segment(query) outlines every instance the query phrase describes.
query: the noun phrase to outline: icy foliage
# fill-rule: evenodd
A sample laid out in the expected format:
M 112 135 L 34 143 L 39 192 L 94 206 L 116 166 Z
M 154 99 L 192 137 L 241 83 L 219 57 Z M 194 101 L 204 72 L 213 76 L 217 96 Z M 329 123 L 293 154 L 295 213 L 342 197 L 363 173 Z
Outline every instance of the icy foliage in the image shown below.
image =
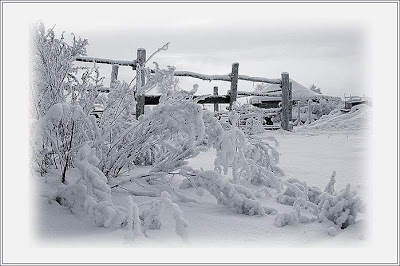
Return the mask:
M 320 202 L 318 205 L 318 213 L 317 217 L 320 222 L 325 222 L 330 221 L 340 228 L 343 229 L 356 222 L 357 216 L 362 210 L 363 206 L 362 200 L 358 197 L 356 197 L 357 193 L 356 191 L 350 191 L 350 184 L 348 184 L 345 189 L 334 196 L 327 193 L 323 193 L 320 197 Z
M 102 172 L 95 166 L 99 164 L 99 159 L 95 155 L 95 149 L 91 149 L 86 142 L 83 147 L 79 151 L 75 163 L 76 168 L 80 169 L 81 175 L 81 180 L 83 184 L 87 187 L 89 194 L 94 196 L 97 200 L 102 201 L 111 201 L 111 188 L 107 183 L 107 179 L 103 172 Z
M 127 217 L 127 225 L 129 232 L 133 234 L 134 237 L 139 237 L 139 238 L 143 236 L 142 233 L 141 221 L 139 217 L 139 208 L 137 204 L 134 201 L 132 196 L 129 196 L 128 204 Z
M 205 111 L 204 116 L 206 139 L 206 145 L 214 147 L 217 153 L 217 156 L 214 162 L 214 170 L 225 175 L 228 175 L 228 169 L 232 169 L 233 183 L 252 183 L 256 185 L 262 185 L 273 188 L 280 192 L 281 189 L 281 180 L 277 177 L 284 174 L 282 170 L 276 165 L 279 163 L 279 155 L 272 143 L 277 145 L 276 138 L 270 137 L 265 141 L 255 137 L 250 137 L 244 134 L 239 128 L 235 127 L 225 131 L 214 117 Z
M 138 206 L 143 208 L 143 209 L 140 213 L 140 218 L 143 224 L 143 229 L 145 233 L 149 229 L 153 230 L 160 229 L 161 227 L 161 218 L 160 216 L 163 211 L 163 203 L 159 200 L 155 200 L 155 199 L 139 204 L 141 205 Z M 142 207 L 146 206 L 146 208 Z
M 107 157 L 103 157 L 101 163 L 102 168 L 106 175 L 118 175 L 123 168 L 131 164 L 135 164 L 140 157 L 150 150 L 154 151 L 153 166 L 152 172 L 167 172 L 186 164 L 185 160 L 191 157 L 196 156 L 201 149 L 200 145 L 204 137 L 204 126 L 202 118 L 202 110 L 200 106 L 193 102 L 189 101 L 181 101 L 173 99 L 168 99 L 153 108 L 152 112 L 142 116 L 138 122 L 134 123 L 119 137 L 111 139 L 107 153 Z M 175 108 L 178 104 L 179 108 Z
M 172 202 L 171 199 L 171 195 L 167 192 L 165 191 L 161 193 L 161 199 L 162 201 L 166 206 L 167 207 L 171 208 L 173 217 L 175 221 L 176 227 L 176 232 L 182 239 L 186 240 L 188 237 L 188 228 L 189 224 L 185 218 L 184 218 L 182 210 L 181 210 L 177 204 Z
M 275 218 L 274 225 L 278 227 L 282 227 L 288 225 L 295 225 L 299 223 L 299 218 L 297 212 L 294 210 L 288 213 L 278 213 Z
M 31 102 L 31 116 L 37 119 L 44 115 L 51 107 L 58 103 L 65 101 L 66 97 L 65 92 L 70 90 L 74 85 L 74 80 L 71 79 L 79 68 L 73 67 L 73 60 L 78 56 L 85 55 L 88 42 L 86 39 L 77 38 L 73 35 L 72 42 L 68 43 L 65 39 L 63 34 L 60 39 L 56 38 L 55 33 L 53 28 L 45 30 L 43 23 L 38 23 L 34 28 L 32 34 L 33 44 L 31 53 L 33 60 L 31 90 L 32 88 Z
M 292 178 L 285 181 L 286 188 L 282 193 L 277 196 L 277 201 L 283 204 L 292 205 L 298 198 L 302 198 L 315 204 L 318 204 L 320 201 L 319 196 L 323 193 L 320 189 L 316 187 L 311 187 L 306 184 L 306 182 L 302 182 L 295 178 Z M 328 185 L 326 189 L 334 191 L 334 178 L 334 174 L 332 174 L 331 180 Z
M 66 170 L 72 165 L 73 157 L 83 143 L 95 137 L 93 121 L 87 116 L 81 106 L 64 102 L 58 103 L 50 107 L 46 114 L 32 123 L 31 143 L 34 167 L 42 173 L 45 173 L 49 167 L 53 165 L 61 170 L 63 184 L 64 183 Z
M 335 175 L 336 177 L 336 172 L 335 170 L 332 174 L 329 182 L 325 188 L 324 191 L 325 192 L 332 195 L 335 192 L 334 185 L 336 182 Z
M 189 171 L 185 170 L 181 170 L 180 173 L 181 174 L 189 179 L 198 186 L 203 188 L 216 198 L 218 203 L 225 205 L 234 209 L 240 214 L 253 215 L 258 215 L 262 216 L 274 212 L 274 210 L 269 208 L 264 208 L 256 198 L 250 189 L 240 185 L 231 183 L 222 175 L 217 172 L 208 170 L 209 171 L 203 171 L 193 170 Z
M 94 149 L 91 149 L 86 143 L 79 151 L 77 156 L 76 165 L 82 175 L 80 179 L 74 184 L 61 187 L 59 191 L 52 197 L 62 205 L 68 207 L 73 212 L 85 212 L 99 226 L 110 227 L 114 228 L 122 226 L 126 221 L 126 212 L 123 208 L 113 205 L 111 198 L 111 190 L 106 182 L 107 180 L 104 174 L 95 166 L 98 162 L 98 160 L 94 154 Z
M 326 187 L 324 192 L 316 188 L 311 188 L 307 186 L 305 182 L 302 183 L 295 179 L 289 180 L 285 182 L 287 189 L 282 194 L 278 195 L 277 200 L 281 203 L 291 205 L 293 206 L 298 215 L 298 219 L 301 223 L 305 223 L 313 221 L 316 219 L 321 222 L 333 223 L 338 228 L 344 229 L 349 225 L 354 224 L 356 221 L 358 213 L 363 212 L 363 201 L 358 197 L 356 197 L 357 193 L 356 191 L 350 191 L 350 184 L 346 185 L 346 189 L 336 194 L 334 189 L 335 177 L 335 171 L 331 177 L 330 181 Z M 275 223 L 279 226 L 285 225 L 285 221 L 289 221 L 286 214 L 282 214 L 278 221 Z M 302 215 L 302 210 L 307 210 L 316 217 L 313 218 Z

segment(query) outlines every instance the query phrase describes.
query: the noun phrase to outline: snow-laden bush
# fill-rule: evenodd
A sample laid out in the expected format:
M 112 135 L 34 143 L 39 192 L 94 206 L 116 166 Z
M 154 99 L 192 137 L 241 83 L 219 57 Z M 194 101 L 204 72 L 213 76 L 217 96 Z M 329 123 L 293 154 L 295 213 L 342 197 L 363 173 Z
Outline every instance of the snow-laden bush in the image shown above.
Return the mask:
M 315 204 L 319 204 L 320 200 L 320 196 L 323 192 L 322 190 L 316 187 L 312 186 L 312 187 L 307 185 L 306 182 L 302 182 L 295 178 L 292 178 L 285 181 L 286 188 L 282 193 L 277 196 L 277 201 L 283 204 L 292 205 L 298 198 L 302 198 Z M 335 193 L 334 185 L 336 181 L 335 179 L 336 173 L 335 170 L 332 174 L 329 182 L 325 188 L 324 192 L 331 194 Z
M 110 227 L 115 228 L 120 227 L 127 222 L 126 210 L 113 204 L 111 197 L 111 190 L 107 183 L 107 179 L 103 173 L 95 166 L 98 162 L 98 158 L 94 154 L 95 150 L 90 148 L 86 142 L 78 152 L 76 162 L 76 166 L 81 173 L 81 177 L 75 184 L 63 186 L 57 191 L 53 197 L 58 203 L 69 208 L 74 213 L 82 212 L 87 214 L 98 226 Z
M 313 197 L 310 197 L 310 189 L 306 184 L 294 179 L 285 183 L 288 187 L 283 194 L 279 195 L 277 199 L 282 203 L 292 205 L 297 213 L 298 220 L 302 223 L 313 222 L 311 221 L 317 220 L 320 222 L 328 223 L 338 228 L 343 229 L 350 225 L 355 223 L 357 218 L 358 213 L 363 212 L 364 208 L 362 200 L 356 196 L 358 191 L 350 191 L 350 184 L 347 185 L 345 189 L 337 193 L 334 188 L 335 178 L 335 171 L 331 177 L 330 181 L 323 191 L 315 188 L 313 193 Z M 278 226 L 283 226 L 289 222 L 288 214 L 282 214 L 277 219 L 275 224 Z M 302 214 L 302 210 L 308 210 L 314 217 L 306 216 Z
M 267 214 L 275 213 L 275 210 L 262 206 L 250 189 L 238 184 L 233 184 L 222 175 L 214 171 L 209 170 L 207 171 L 200 171 L 191 169 L 187 167 L 179 172 L 179 173 L 189 179 L 191 183 L 195 184 L 203 188 L 216 198 L 218 203 L 235 209 L 238 213 L 252 216 L 253 215 L 258 215 L 263 216 Z
M 72 164 L 73 157 L 82 143 L 95 137 L 94 132 L 95 123 L 93 119 L 85 114 L 80 105 L 75 105 L 65 102 L 63 103 L 58 103 L 49 108 L 45 115 L 38 120 L 32 123 L 32 129 L 31 142 L 33 153 L 33 164 L 41 173 L 45 173 L 51 164 L 60 169 L 63 183 L 65 182 L 66 171 Z
M 255 185 L 262 185 L 273 188 L 280 192 L 281 189 L 281 183 L 279 176 L 284 175 L 283 171 L 276 165 L 279 163 L 279 155 L 272 143 L 277 147 L 277 141 L 272 136 L 264 140 L 246 135 L 239 129 L 235 127 L 225 131 L 215 117 L 206 112 L 204 116 L 206 139 L 206 145 L 214 147 L 217 152 L 217 156 L 214 162 L 214 170 L 219 173 L 228 174 L 228 169 L 232 169 L 233 183 L 251 183 Z
M 356 197 L 357 193 L 356 191 L 350 191 L 350 184 L 348 184 L 344 190 L 340 192 L 335 196 L 325 192 L 320 196 L 320 202 L 317 208 L 318 212 L 317 217 L 320 222 L 324 222 L 331 221 L 340 228 L 343 229 L 356 222 L 357 217 L 358 213 L 363 212 L 363 204 L 362 200 L 358 197 Z
M 36 120 L 41 117 L 54 105 L 65 101 L 67 96 L 66 91 L 70 91 L 73 86 L 74 81 L 72 78 L 79 68 L 73 66 L 73 62 L 76 57 L 86 54 L 86 47 L 88 43 L 87 39 L 76 38 L 73 34 L 72 42 L 68 43 L 64 37 L 64 33 L 59 40 L 56 36 L 53 28 L 45 30 L 43 23 L 38 23 L 34 28 L 32 34 L 33 41 L 31 50 L 33 62 L 31 81 L 32 92 L 31 97 L 31 114 Z
M 335 191 L 334 185 L 336 181 L 336 172 L 334 171 L 330 178 L 330 180 L 323 191 L 315 187 L 309 187 L 306 183 L 294 178 L 290 179 L 285 182 L 286 190 L 277 196 L 277 201 L 284 204 L 292 205 L 297 214 L 294 218 L 294 212 L 288 213 L 279 213 L 275 220 L 275 225 L 281 227 L 287 224 L 294 224 L 296 220 L 301 223 L 307 223 L 317 220 L 320 222 L 327 223 L 339 229 L 343 229 L 350 225 L 355 223 L 357 218 L 358 213 L 363 212 L 364 208 L 362 200 L 356 196 L 358 191 L 350 191 L 350 184 L 347 185 L 345 189 L 339 192 Z M 307 210 L 311 217 L 302 213 L 303 210 Z M 336 234 L 333 229 L 329 229 L 331 236 Z
M 144 232 L 145 232 L 150 229 L 152 230 L 156 230 L 161 228 L 161 219 L 160 215 L 162 214 L 163 210 L 163 204 L 160 200 L 152 199 L 152 200 L 142 203 L 138 206 L 142 208 L 142 210 L 140 213 L 140 219 L 142 222 Z
M 138 205 L 134 201 L 132 196 L 129 196 L 127 215 L 127 226 L 129 231 L 128 232 L 134 237 L 140 238 L 143 236 L 142 231 L 141 222 L 139 214 L 139 209 Z
M 299 218 L 297 212 L 294 210 L 288 213 L 278 213 L 275 218 L 274 225 L 277 227 L 282 227 L 288 225 L 295 225 L 299 223 Z
M 188 237 L 188 228 L 189 224 L 187 220 L 184 218 L 182 210 L 181 210 L 177 204 L 172 202 L 171 197 L 171 195 L 167 192 L 165 191 L 161 193 L 161 199 L 164 204 L 167 207 L 171 208 L 173 217 L 175 221 L 176 226 L 175 228 L 176 232 L 182 239 L 186 240 Z
M 118 138 L 112 138 L 106 155 L 102 159 L 101 163 L 103 171 L 109 176 L 118 175 L 122 169 L 136 162 L 137 158 L 141 156 L 150 149 L 155 149 L 153 168 L 152 172 L 167 172 L 175 169 L 182 165 L 186 164 L 185 160 L 191 157 L 196 156 L 201 149 L 200 145 L 204 137 L 204 126 L 202 118 L 202 110 L 200 106 L 193 102 L 189 101 L 182 101 L 171 99 L 167 100 L 154 107 L 151 113 L 147 114 L 141 116 L 139 121 L 133 124 Z M 124 139 L 128 134 L 130 138 Z

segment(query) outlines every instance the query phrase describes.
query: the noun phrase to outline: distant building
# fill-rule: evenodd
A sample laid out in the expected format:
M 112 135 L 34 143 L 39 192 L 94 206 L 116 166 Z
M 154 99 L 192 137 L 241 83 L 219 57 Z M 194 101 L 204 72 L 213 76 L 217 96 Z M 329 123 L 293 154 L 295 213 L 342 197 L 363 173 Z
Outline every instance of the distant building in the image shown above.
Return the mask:
M 305 102 L 309 100 L 317 101 L 321 99 L 341 99 L 338 97 L 334 97 L 328 96 L 321 94 L 316 93 L 303 85 L 297 82 L 290 78 L 290 82 L 292 82 L 292 100 L 294 103 L 298 101 Z M 270 93 L 272 96 L 258 96 L 254 96 L 249 99 L 249 103 L 260 108 L 275 108 L 279 107 L 279 103 L 281 102 L 281 96 L 279 96 L 282 92 L 274 92 Z M 265 94 L 269 91 L 273 91 L 280 90 L 280 84 L 272 84 L 266 88 Z M 277 95 L 276 97 L 272 95 Z

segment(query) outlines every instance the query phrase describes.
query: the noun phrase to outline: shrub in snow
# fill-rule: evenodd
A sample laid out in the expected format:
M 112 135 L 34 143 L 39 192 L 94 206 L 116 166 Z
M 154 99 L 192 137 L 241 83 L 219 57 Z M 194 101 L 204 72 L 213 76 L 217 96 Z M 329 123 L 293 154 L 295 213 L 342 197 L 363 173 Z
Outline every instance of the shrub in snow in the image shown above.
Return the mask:
M 214 162 L 216 172 L 227 174 L 230 167 L 232 171 L 233 182 L 237 183 L 242 182 L 249 182 L 258 185 L 264 185 L 275 189 L 281 191 L 281 182 L 277 176 L 283 175 L 283 171 L 276 165 L 279 161 L 279 154 L 271 144 L 254 137 L 250 138 L 245 135 L 240 129 L 234 127 L 227 131 L 223 130 L 221 125 L 217 123 L 215 118 L 207 116 L 206 125 L 206 132 L 209 138 L 207 143 L 215 148 L 217 152 L 217 157 Z M 271 137 L 266 140 L 276 142 L 276 139 Z
M 33 60 L 31 90 L 32 88 L 31 101 L 31 114 L 36 120 L 41 117 L 55 104 L 66 101 L 66 91 L 70 91 L 75 84 L 72 78 L 78 69 L 71 64 L 77 56 L 85 55 L 88 42 L 86 39 L 76 38 L 73 34 L 72 42 L 68 43 L 65 39 L 63 34 L 60 39 L 56 38 L 55 33 L 53 28 L 45 30 L 43 23 L 38 23 L 33 30 L 33 43 L 32 56 Z
M 109 145 L 108 154 L 109 159 L 107 160 L 103 157 L 102 163 L 102 168 L 106 175 L 118 175 L 120 171 L 130 164 L 134 164 L 138 157 L 141 156 L 150 149 L 156 149 L 152 172 L 168 172 L 186 164 L 185 160 L 197 155 L 201 149 L 200 145 L 203 141 L 204 131 L 204 126 L 202 118 L 202 110 L 200 106 L 193 102 L 189 101 L 181 101 L 172 99 L 168 99 L 153 108 L 152 112 L 141 116 L 139 121 L 126 130 L 119 138 L 113 138 Z M 125 141 L 124 137 L 128 135 L 130 136 Z M 175 107 L 179 104 L 179 108 Z
M 133 200 L 132 196 L 129 196 L 128 204 L 127 217 L 127 226 L 130 233 L 135 237 L 143 237 L 142 232 L 141 221 L 139 217 L 139 208 L 137 204 Z
M 103 173 L 95 166 L 98 162 L 97 158 L 94 154 L 94 149 L 91 149 L 87 143 L 79 150 L 77 157 L 76 166 L 80 171 L 82 176 L 76 183 L 71 185 L 62 187 L 53 197 L 59 203 L 69 208 L 74 212 L 86 212 L 98 226 L 111 227 L 119 227 L 126 223 L 126 212 L 123 208 L 113 205 L 111 198 L 111 190 L 107 183 L 107 179 Z
M 65 171 L 73 165 L 72 158 L 72 152 L 76 146 L 92 138 L 91 122 L 86 120 L 98 95 L 97 87 L 101 85 L 102 80 L 99 76 L 98 67 L 77 67 L 72 64 L 75 58 L 86 54 L 87 39 L 83 40 L 72 35 L 71 42 L 66 41 L 63 34 L 58 40 L 53 29 L 46 30 L 42 23 L 38 23 L 33 29 L 32 64 L 31 101 L 30 106 L 32 119 L 34 119 L 31 145 L 32 149 L 33 165 L 41 174 L 45 174 L 51 166 L 61 170 L 63 183 L 65 179 Z M 82 76 L 78 78 L 78 72 L 83 72 Z
M 161 218 L 160 216 L 163 211 L 163 204 L 160 200 L 156 200 L 154 199 L 140 204 L 139 207 L 143 208 L 143 209 L 140 213 L 140 221 L 141 219 L 143 225 L 143 229 L 145 232 L 150 229 L 153 230 L 160 229 L 161 227 Z M 147 206 L 144 209 L 143 206 Z
M 40 167 L 47 168 L 53 165 L 61 170 L 62 180 L 64 184 L 66 171 L 73 163 L 73 158 L 79 147 L 86 141 L 94 137 L 93 126 L 93 122 L 84 112 L 80 105 L 75 105 L 64 102 L 65 103 L 58 103 L 49 108 L 46 114 L 33 123 L 33 132 L 31 142 L 34 158 L 33 163 Z M 47 163 L 42 160 L 48 160 L 49 165 L 42 165 Z
M 288 225 L 295 225 L 299 223 L 299 220 L 298 213 L 294 210 L 289 213 L 278 213 L 275 218 L 274 225 L 277 227 L 282 227 Z
M 214 171 L 199 171 L 195 170 L 189 171 L 181 169 L 180 174 L 187 177 L 192 182 L 208 191 L 212 195 L 216 198 L 218 203 L 225 205 L 234 209 L 240 214 L 253 215 L 258 215 L 262 216 L 268 214 L 275 213 L 275 210 L 268 208 L 262 206 L 250 189 L 247 188 L 241 185 L 231 183 L 222 175 Z
M 344 229 L 349 225 L 354 224 L 356 221 L 358 213 L 363 212 L 363 205 L 362 200 L 358 197 L 356 197 L 357 191 L 350 191 L 350 184 L 348 184 L 345 189 L 340 192 L 336 195 L 332 195 L 324 191 L 319 197 L 320 200 L 318 204 L 308 201 L 303 198 L 297 198 L 293 205 L 295 209 L 300 216 L 301 210 L 305 209 L 309 209 L 311 213 L 315 215 L 318 221 L 332 223 L 338 228 Z
M 299 222 L 304 223 L 311 222 L 317 219 L 321 222 L 326 222 L 332 224 L 337 228 L 345 229 L 348 225 L 356 223 L 358 213 L 363 212 L 363 205 L 362 200 L 358 197 L 356 197 L 357 193 L 356 191 L 350 191 L 350 184 L 347 185 L 345 189 L 337 193 L 334 188 L 336 172 L 333 172 L 329 182 L 323 191 L 317 188 L 308 187 L 307 184 L 296 179 L 290 179 L 285 182 L 287 187 L 285 191 L 277 197 L 278 202 L 285 204 L 292 205 L 296 211 Z M 277 218 L 276 224 L 281 225 L 288 221 L 287 214 L 282 214 L 279 219 Z M 315 217 L 309 217 L 302 214 L 302 210 L 308 210 Z
M 175 221 L 176 227 L 176 232 L 182 239 L 186 240 L 188 237 L 188 228 L 189 224 L 185 218 L 184 218 L 182 210 L 181 210 L 177 204 L 172 202 L 171 199 L 171 195 L 167 192 L 165 191 L 161 193 L 161 199 L 164 204 L 168 207 L 172 209 L 173 214 L 172 214 Z
M 280 203 L 289 205 L 293 205 L 298 198 L 302 198 L 315 204 L 318 204 L 320 201 L 320 196 L 323 192 L 319 188 L 315 187 L 311 187 L 306 184 L 306 182 L 302 182 L 295 178 L 291 178 L 285 181 L 286 188 L 283 193 L 279 194 L 276 199 Z M 334 188 L 336 172 L 334 171 L 329 182 L 326 187 L 324 191 L 327 193 L 332 194 L 335 192 Z
M 331 176 L 330 179 L 329 183 L 327 185 L 324 190 L 324 192 L 328 193 L 329 194 L 333 195 L 335 191 L 334 186 L 334 185 L 336 181 L 335 177 L 336 175 L 336 171 L 334 171 Z
M 346 189 L 340 192 L 336 195 L 331 195 L 325 192 L 320 196 L 321 201 L 320 202 L 317 209 L 318 211 L 317 217 L 320 222 L 325 222 L 330 221 L 340 228 L 343 229 L 350 225 L 355 223 L 357 218 L 358 213 L 362 211 L 363 204 L 362 200 L 358 197 L 356 197 L 357 193 L 356 191 L 350 191 L 350 184 L 346 185 Z

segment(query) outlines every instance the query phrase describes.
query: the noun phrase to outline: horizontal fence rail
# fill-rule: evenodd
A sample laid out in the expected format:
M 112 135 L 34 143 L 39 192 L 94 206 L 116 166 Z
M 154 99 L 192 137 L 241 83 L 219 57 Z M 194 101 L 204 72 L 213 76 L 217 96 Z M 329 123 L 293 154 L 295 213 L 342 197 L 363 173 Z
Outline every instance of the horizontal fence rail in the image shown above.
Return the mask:
M 237 91 L 237 95 L 240 96 L 255 96 L 272 97 L 281 97 L 282 95 L 281 93 L 277 94 L 269 93 L 263 93 L 242 91 Z M 279 92 L 281 92 L 281 90 L 276 91 Z
M 214 80 L 231 82 L 232 79 L 230 74 L 222 75 L 210 75 L 204 74 L 188 71 L 175 71 L 173 76 L 184 77 L 190 77 L 208 81 L 216 81 Z M 129 66 L 136 70 L 136 66 L 137 60 L 130 61 L 122 60 L 115 60 L 102 58 L 88 57 L 78 57 L 74 60 L 82 62 L 88 62 L 88 63 L 92 62 L 104 64 L 116 65 L 125 66 Z M 245 75 L 238 75 L 238 79 L 241 80 L 248 81 L 265 83 L 274 84 L 281 84 L 281 79 L 272 79 L 260 77 L 253 77 Z M 154 69 L 150 72 L 154 73 Z
M 204 95 L 202 96 L 193 96 L 193 99 L 197 101 L 197 103 L 202 104 L 212 104 L 219 103 L 228 104 L 230 101 L 230 95 Z M 161 95 L 145 95 L 145 104 L 148 105 L 155 105 L 159 104 L 160 99 Z
M 214 87 L 214 95 L 192 96 L 199 104 L 214 104 L 214 111 L 219 111 L 218 103 L 229 104 L 229 110 L 232 110 L 234 103 L 238 97 L 253 96 L 263 96 L 272 101 L 280 100 L 282 102 L 281 117 L 281 127 L 285 130 L 291 130 L 292 89 L 291 83 L 289 79 L 289 74 L 284 71 L 281 75 L 281 79 L 272 79 L 261 77 L 253 77 L 245 75 L 239 75 L 239 63 L 236 62 L 232 64 L 232 69 L 230 74 L 220 75 L 209 75 L 188 71 L 174 71 L 174 76 L 181 77 L 189 77 L 209 81 L 225 81 L 231 83 L 230 89 L 226 95 L 218 95 L 218 87 Z M 90 63 L 108 64 L 112 65 L 111 80 L 110 87 L 97 87 L 98 91 L 106 93 L 110 92 L 115 85 L 118 75 L 118 66 L 128 66 L 137 71 L 137 64 L 145 68 L 146 58 L 146 50 L 140 47 L 137 51 L 137 60 L 115 60 L 102 58 L 88 57 L 76 57 L 75 61 Z M 281 88 L 262 93 L 256 92 L 252 92 L 238 91 L 238 80 L 248 81 L 272 84 L 279 84 Z M 159 103 L 161 95 L 148 95 L 138 94 L 136 97 L 136 116 L 137 118 L 144 113 L 144 105 L 155 105 Z M 144 72 L 140 70 L 140 82 L 140 86 L 144 85 L 145 79 Z M 151 73 L 155 73 L 155 69 L 150 69 Z
M 88 57 L 76 57 L 75 60 L 76 61 L 93 63 L 93 62 L 97 63 L 106 64 L 116 65 L 125 66 L 129 66 L 133 68 L 133 70 L 136 70 L 136 60 L 130 61 L 116 60 L 100 58 Z

